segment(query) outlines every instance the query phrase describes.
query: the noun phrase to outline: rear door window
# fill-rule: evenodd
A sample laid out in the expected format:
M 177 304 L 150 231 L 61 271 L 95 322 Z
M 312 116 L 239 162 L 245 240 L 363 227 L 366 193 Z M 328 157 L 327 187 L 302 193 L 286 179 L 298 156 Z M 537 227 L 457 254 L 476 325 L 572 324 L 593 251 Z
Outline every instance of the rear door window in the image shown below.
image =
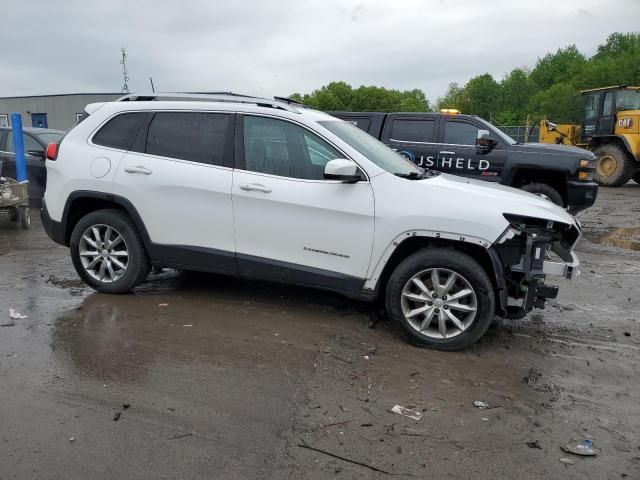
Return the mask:
M 145 153 L 160 156 L 219 166 L 231 165 L 229 159 L 232 147 L 233 126 L 232 115 L 221 113 L 179 112 L 157 112 L 149 126 L 146 140 Z
M 107 122 L 93 137 L 93 143 L 97 145 L 124 150 L 129 150 L 135 137 L 143 123 L 148 117 L 147 112 L 133 112 L 118 115 Z
M 391 141 L 414 143 L 430 143 L 434 141 L 434 131 L 435 121 L 431 119 L 404 119 L 397 118 L 393 122 L 390 138 Z

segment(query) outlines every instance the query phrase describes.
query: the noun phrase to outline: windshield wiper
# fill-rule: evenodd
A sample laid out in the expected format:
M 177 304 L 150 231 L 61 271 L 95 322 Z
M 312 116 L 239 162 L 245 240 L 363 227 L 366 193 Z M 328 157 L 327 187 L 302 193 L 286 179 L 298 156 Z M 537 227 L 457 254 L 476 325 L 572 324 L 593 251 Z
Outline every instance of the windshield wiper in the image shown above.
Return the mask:
M 395 176 L 412 180 L 418 180 L 431 177 L 436 175 L 437 173 L 434 171 L 424 168 L 421 172 L 417 172 L 413 171 L 408 173 L 394 173 Z

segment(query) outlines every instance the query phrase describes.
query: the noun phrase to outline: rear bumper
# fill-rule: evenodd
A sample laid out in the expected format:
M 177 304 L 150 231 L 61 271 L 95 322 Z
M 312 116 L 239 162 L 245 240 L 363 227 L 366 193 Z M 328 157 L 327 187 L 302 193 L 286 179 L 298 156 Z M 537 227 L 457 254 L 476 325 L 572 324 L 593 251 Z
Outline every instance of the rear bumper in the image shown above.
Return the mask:
M 567 186 L 567 203 L 569 211 L 574 214 L 587 208 L 593 205 L 596 199 L 598 190 L 598 184 L 594 182 L 574 181 L 568 181 Z
M 68 246 L 65 242 L 65 233 L 63 223 L 52 220 L 47 209 L 46 203 L 43 198 L 41 210 L 41 218 L 42 224 L 48 236 L 55 242 L 61 245 Z

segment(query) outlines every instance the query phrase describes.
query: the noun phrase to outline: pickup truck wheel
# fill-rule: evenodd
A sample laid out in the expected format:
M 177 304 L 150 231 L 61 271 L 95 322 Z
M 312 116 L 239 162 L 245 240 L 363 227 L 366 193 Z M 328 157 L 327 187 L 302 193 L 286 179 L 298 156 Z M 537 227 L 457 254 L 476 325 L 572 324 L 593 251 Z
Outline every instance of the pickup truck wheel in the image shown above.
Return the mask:
M 520 188 L 524 191 L 536 194 L 540 194 L 544 195 L 550 199 L 553 203 L 562 207 L 565 207 L 564 201 L 561 194 L 555 189 L 547 184 L 541 183 L 530 183 Z
M 609 144 L 598 147 L 594 152 L 597 157 L 595 180 L 599 185 L 611 187 L 617 187 L 626 184 L 633 176 L 637 166 L 632 157 L 620 146 L 613 144 Z
M 73 230 L 70 241 L 70 248 L 72 260 L 77 273 L 87 284 L 99 292 L 108 293 L 126 293 L 143 281 L 148 275 L 150 268 L 150 263 L 142 241 L 133 223 L 125 213 L 114 209 L 106 209 L 92 212 L 81 218 Z
M 448 248 L 436 248 L 422 250 L 411 255 L 400 263 L 390 277 L 386 290 L 386 308 L 389 315 L 400 324 L 414 343 L 436 349 L 453 351 L 465 348 L 476 342 L 486 331 L 493 319 L 495 298 L 492 284 L 484 269 L 469 255 Z

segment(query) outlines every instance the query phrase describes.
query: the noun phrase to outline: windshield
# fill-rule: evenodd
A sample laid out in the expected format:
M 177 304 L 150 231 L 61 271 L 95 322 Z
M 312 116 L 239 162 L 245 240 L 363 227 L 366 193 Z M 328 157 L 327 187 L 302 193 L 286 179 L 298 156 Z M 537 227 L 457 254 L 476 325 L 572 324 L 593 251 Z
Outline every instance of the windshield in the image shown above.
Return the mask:
M 42 133 L 40 134 L 36 134 L 36 135 L 40 141 L 41 140 L 44 144 L 54 143 L 59 142 L 63 135 L 59 133 Z
M 616 108 L 618 111 L 625 110 L 640 110 L 640 90 L 622 90 L 617 93 Z
M 337 136 L 379 167 L 390 173 L 404 175 L 421 175 L 423 170 L 365 132 L 353 125 L 343 121 L 336 120 L 334 121 L 323 121 L 317 122 L 322 126 Z
M 508 145 L 513 145 L 517 143 L 514 139 L 498 128 L 492 124 L 483 119 L 479 119 L 486 127 L 489 131 L 497 136 L 504 142 Z

